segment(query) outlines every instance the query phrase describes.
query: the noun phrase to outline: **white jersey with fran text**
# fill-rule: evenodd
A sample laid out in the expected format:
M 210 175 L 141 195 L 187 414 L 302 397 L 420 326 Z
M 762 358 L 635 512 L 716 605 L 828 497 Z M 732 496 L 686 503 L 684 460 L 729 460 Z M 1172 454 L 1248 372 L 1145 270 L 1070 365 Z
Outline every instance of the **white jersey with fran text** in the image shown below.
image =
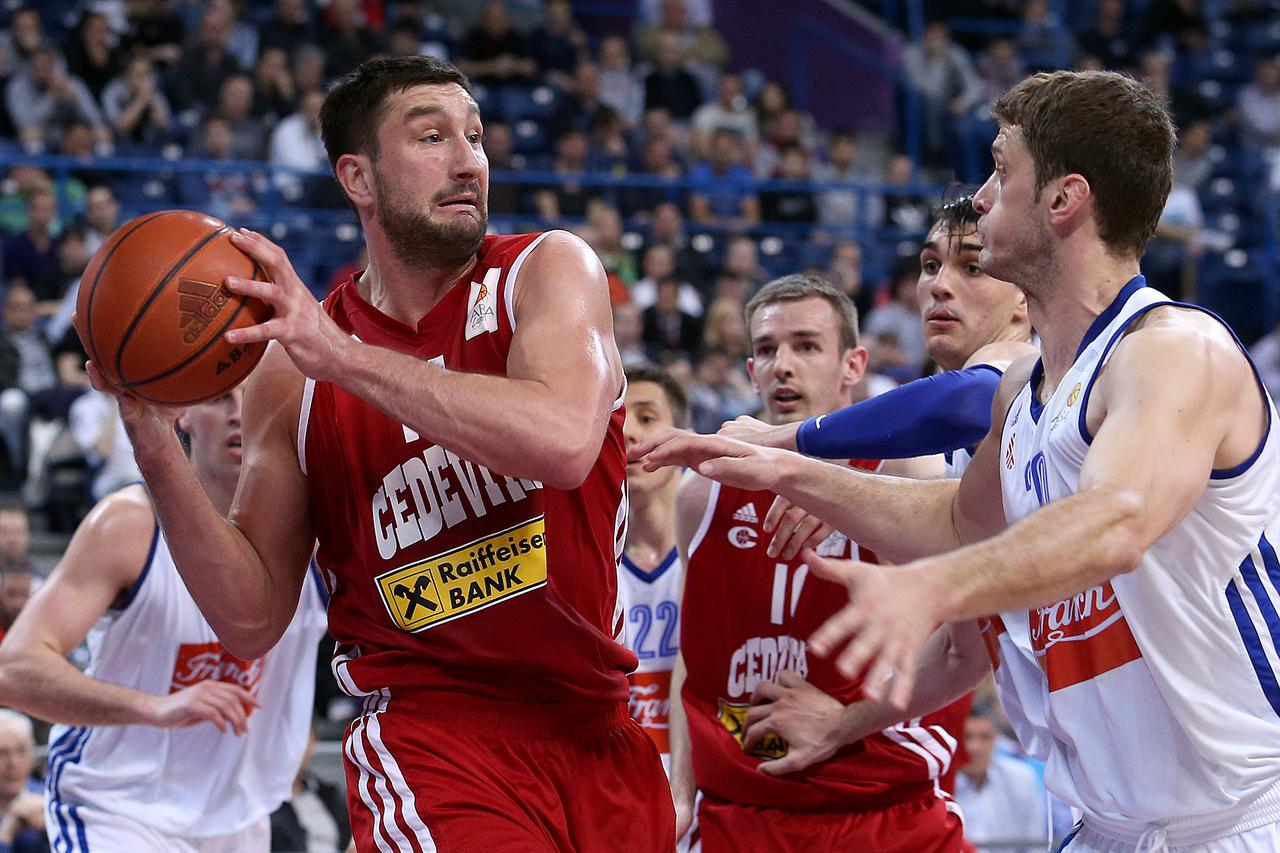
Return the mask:
M 999 646 L 998 687 L 1024 748 L 1047 764 L 1046 783 L 1051 791 L 1097 820 L 1169 829 L 1207 821 L 1236 832 L 1277 819 L 1280 801 L 1280 649 L 1280 562 L 1271 542 L 1280 540 L 1280 447 L 1274 407 L 1268 399 L 1269 426 L 1256 454 L 1236 468 L 1213 472 L 1191 513 L 1149 547 L 1135 570 L 1068 598 L 1027 612 L 1006 612 L 991 621 Z M 1043 406 L 1034 394 L 1043 369 L 1039 362 L 1005 416 L 999 460 L 1005 515 L 1011 525 L 1044 505 L 1077 492 L 1081 468 L 1092 441 L 1085 415 L 1095 379 L 1127 329 L 1149 309 L 1170 301 L 1136 276 L 1086 333 L 1073 366 Z
M 668 729 L 671 675 L 679 648 L 679 623 L 684 569 L 674 547 L 653 571 L 642 570 L 624 555 L 619 573 L 619 600 L 623 607 L 624 623 L 624 644 L 636 654 L 639 662 L 636 670 L 629 675 L 631 716 L 641 724 L 653 739 L 661 754 L 664 766 L 669 771 L 669 744 Z
M 279 642 L 262 658 L 242 662 L 223 648 L 187 590 L 157 526 L 145 567 L 126 598 L 97 621 L 86 640 L 91 655 L 88 676 L 154 695 L 166 695 L 207 679 L 234 682 L 256 694 L 263 707 L 252 709 L 246 735 L 219 732 L 211 722 L 171 730 L 141 725 L 103 726 L 55 726 L 51 732 L 46 782 L 47 830 L 54 849 L 79 849 L 72 840 L 85 837 L 78 806 L 87 806 L 134 821 L 166 836 L 198 838 L 234 833 L 262 819 L 289 797 L 311 725 L 318 645 L 326 627 L 326 591 L 310 568 L 296 614 Z

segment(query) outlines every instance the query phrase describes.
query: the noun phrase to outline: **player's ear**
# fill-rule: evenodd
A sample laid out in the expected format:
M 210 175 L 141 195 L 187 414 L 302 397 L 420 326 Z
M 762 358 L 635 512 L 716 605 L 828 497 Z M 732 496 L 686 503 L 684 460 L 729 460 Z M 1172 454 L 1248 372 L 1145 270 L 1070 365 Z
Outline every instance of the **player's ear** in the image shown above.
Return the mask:
M 343 154 L 335 165 L 335 177 L 350 200 L 357 208 L 373 204 L 374 196 L 372 173 L 372 164 L 369 158 L 363 155 Z
M 868 350 L 863 346 L 859 345 L 845 350 L 843 357 L 844 383 L 846 388 L 851 388 L 861 380 L 865 373 L 869 358 Z
M 1077 173 L 1070 173 L 1052 182 L 1058 186 L 1050 202 L 1049 210 L 1050 224 L 1055 225 L 1064 225 L 1073 220 L 1092 198 L 1092 192 L 1087 180 L 1084 176 Z
M 746 364 L 748 373 L 753 389 L 757 394 L 761 394 L 760 386 L 756 379 L 754 368 L 754 357 L 748 357 Z

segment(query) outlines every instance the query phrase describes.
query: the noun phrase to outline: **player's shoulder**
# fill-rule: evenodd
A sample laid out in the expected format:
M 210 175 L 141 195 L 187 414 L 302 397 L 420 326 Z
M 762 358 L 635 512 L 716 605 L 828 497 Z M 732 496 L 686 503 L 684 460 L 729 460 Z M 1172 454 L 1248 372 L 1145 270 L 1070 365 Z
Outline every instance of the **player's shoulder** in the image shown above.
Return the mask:
M 1252 370 L 1242 345 L 1224 321 L 1208 312 L 1193 306 L 1174 304 L 1162 304 L 1148 310 L 1132 324 L 1120 338 L 1103 374 L 1126 375 L 1131 372 L 1145 375 L 1151 372 L 1166 373 L 1174 363 L 1187 366 L 1187 359 L 1204 367 L 1204 380 L 1217 383 L 1225 378 L 1223 370 L 1246 382 L 1252 379 Z
M 998 387 L 993 406 L 1002 415 L 1013 402 L 1022 388 L 1027 385 L 1036 364 L 1039 360 L 1039 353 L 1033 350 L 1015 359 L 1005 368 Z M 993 423 L 998 422 L 993 417 Z
M 73 543 L 76 547 L 67 549 L 70 554 L 81 554 L 90 559 L 72 561 L 74 565 L 67 567 L 73 572 L 80 569 L 98 574 L 108 574 L 121 583 L 131 583 L 143 567 L 155 536 L 157 522 L 149 496 L 142 484 L 133 484 L 122 488 L 103 498 L 91 511 L 76 531 Z
M 690 469 L 684 471 L 677 487 L 676 498 L 676 514 L 682 514 L 686 512 L 701 512 L 708 504 L 714 491 L 718 489 L 716 482 Z

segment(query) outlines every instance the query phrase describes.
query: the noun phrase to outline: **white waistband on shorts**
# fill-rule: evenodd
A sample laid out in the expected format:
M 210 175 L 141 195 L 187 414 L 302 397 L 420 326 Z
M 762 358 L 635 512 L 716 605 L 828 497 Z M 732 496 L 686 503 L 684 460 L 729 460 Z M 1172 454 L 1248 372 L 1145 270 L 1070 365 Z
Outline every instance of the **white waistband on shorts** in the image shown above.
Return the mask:
M 1277 783 L 1249 803 L 1232 809 L 1186 818 L 1175 818 L 1161 824 L 1146 825 L 1114 820 L 1086 813 L 1083 818 L 1083 827 L 1110 840 L 1133 844 L 1140 850 L 1159 850 L 1207 843 L 1280 821 L 1280 783 Z

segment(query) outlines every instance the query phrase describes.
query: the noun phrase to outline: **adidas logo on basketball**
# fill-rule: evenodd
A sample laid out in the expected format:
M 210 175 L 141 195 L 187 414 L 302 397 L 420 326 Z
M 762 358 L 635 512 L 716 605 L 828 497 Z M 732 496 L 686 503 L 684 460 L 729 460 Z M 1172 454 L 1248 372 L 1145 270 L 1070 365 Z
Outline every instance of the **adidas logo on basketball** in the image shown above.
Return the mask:
M 179 306 L 180 327 L 183 333 L 183 342 L 192 344 L 208 327 L 214 318 L 231 298 L 229 292 L 219 286 L 191 279 L 180 279 L 177 289 L 180 295 Z
M 750 502 L 741 507 L 733 514 L 732 519 L 736 521 L 753 524 L 759 523 L 759 518 L 753 502 Z

